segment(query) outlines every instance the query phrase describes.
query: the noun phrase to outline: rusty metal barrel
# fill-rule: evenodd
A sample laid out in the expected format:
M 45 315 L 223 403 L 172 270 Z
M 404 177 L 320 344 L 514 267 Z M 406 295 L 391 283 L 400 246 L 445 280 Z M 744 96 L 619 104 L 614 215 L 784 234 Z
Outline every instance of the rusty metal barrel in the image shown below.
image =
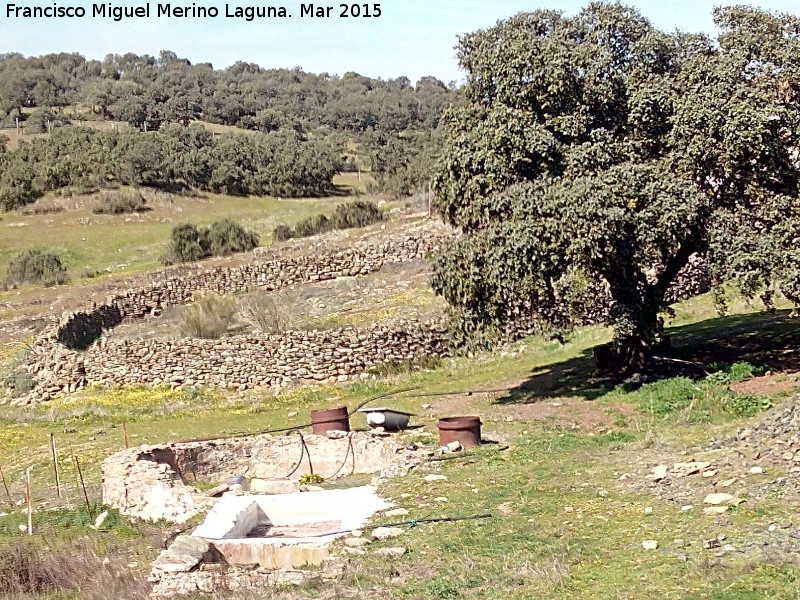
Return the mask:
M 343 431 L 348 432 L 350 431 L 348 411 L 346 406 L 325 410 L 312 411 L 311 415 L 312 433 L 322 435 L 329 431 Z
M 439 441 L 440 447 L 445 447 L 449 444 L 455 441 L 459 442 L 463 448 L 469 448 L 477 446 L 481 443 L 481 421 L 479 417 L 475 416 L 460 416 L 440 419 L 437 424 L 439 432 Z

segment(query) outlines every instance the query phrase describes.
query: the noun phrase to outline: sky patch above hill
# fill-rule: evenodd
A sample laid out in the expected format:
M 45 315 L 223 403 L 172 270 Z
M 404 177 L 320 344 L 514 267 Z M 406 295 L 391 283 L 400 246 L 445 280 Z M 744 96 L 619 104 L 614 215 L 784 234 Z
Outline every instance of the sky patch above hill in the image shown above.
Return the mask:
M 301 67 L 307 71 L 341 74 L 352 70 L 371 77 L 408 76 L 412 81 L 431 74 L 447 82 L 464 78 L 454 59 L 454 47 L 460 34 L 489 26 L 518 12 L 544 7 L 574 13 L 586 3 L 582 0 L 496 0 L 408 0 L 361 4 L 315 3 L 312 11 L 302 9 L 310 4 L 287 0 L 267 5 L 213 0 L 190 3 L 172 3 L 170 16 L 158 16 L 158 2 L 152 2 L 147 16 L 119 19 L 92 16 L 94 4 L 90 1 L 44 2 L 32 0 L 15 4 L 27 7 L 84 7 L 86 17 L 19 17 L 15 11 L 8 12 L 9 3 L 0 5 L 0 51 L 37 55 L 55 52 L 78 52 L 89 58 L 101 59 L 108 53 L 158 54 L 161 49 L 169 49 L 195 63 L 208 62 L 221 69 L 237 61 L 254 62 L 266 67 Z M 659 28 L 712 32 L 711 9 L 720 1 L 640 0 L 632 3 Z M 792 12 L 797 5 L 789 0 L 760 0 L 759 7 L 780 12 Z M 217 8 L 217 17 L 191 15 L 191 8 Z M 256 9 L 270 6 L 286 9 L 272 11 L 262 18 Z M 175 17 L 174 7 L 189 8 L 189 15 Z M 126 7 L 146 6 L 149 2 L 136 1 L 124 3 Z

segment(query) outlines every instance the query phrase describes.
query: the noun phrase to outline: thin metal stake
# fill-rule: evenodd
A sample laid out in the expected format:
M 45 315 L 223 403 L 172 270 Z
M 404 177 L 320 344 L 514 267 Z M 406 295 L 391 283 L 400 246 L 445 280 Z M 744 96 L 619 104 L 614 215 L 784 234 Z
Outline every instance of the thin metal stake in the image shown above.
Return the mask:
M 82 473 L 77 455 L 73 455 L 73 458 L 80 484 L 82 488 L 88 514 L 91 520 L 91 509 L 86 488 L 82 474 Z
M 59 498 L 63 498 L 61 488 L 59 472 L 58 467 L 56 447 L 55 441 L 55 437 L 54 433 L 50 433 L 50 442 L 54 471 L 55 475 L 55 479 L 57 490 L 57 494 Z
M 6 479 L 3 472 L 1 465 L 0 467 L 0 479 L 2 479 L 3 486 L 5 490 L 10 507 L 14 506 L 13 500 L 10 494 L 9 488 L 8 488 Z

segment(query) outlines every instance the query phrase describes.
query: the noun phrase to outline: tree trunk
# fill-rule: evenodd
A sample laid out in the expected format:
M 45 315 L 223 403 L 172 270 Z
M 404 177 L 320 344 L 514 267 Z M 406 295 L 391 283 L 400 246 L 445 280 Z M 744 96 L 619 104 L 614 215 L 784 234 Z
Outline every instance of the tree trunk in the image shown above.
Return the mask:
M 628 375 L 642 371 L 651 363 L 653 355 L 653 345 L 649 335 L 640 335 L 621 344 L 609 343 L 594 348 L 594 360 L 596 368 L 602 372 Z

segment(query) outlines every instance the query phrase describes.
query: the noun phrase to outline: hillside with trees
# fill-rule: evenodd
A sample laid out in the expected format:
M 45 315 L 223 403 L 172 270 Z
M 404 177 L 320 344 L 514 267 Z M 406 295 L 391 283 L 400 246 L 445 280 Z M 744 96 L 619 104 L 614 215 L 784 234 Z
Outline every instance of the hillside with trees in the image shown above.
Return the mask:
M 27 58 L 17 53 L 0 54 L 0 127 L 13 128 L 20 122 L 26 134 L 45 133 L 91 121 L 127 122 L 134 131 L 125 134 L 85 131 L 61 133 L 49 141 L 37 141 L 18 152 L 8 152 L 1 160 L 0 207 L 7 209 L 27 203 L 43 193 L 63 187 L 90 189 L 107 184 L 170 186 L 177 184 L 197 189 L 235 194 L 316 195 L 324 193 L 335 171 L 361 167 L 374 171 L 376 190 L 400 197 L 428 187 L 431 157 L 436 155 L 439 138 L 434 132 L 445 109 L 457 101 L 458 91 L 433 77 L 423 77 L 414 86 L 408 78 L 374 79 L 350 72 L 340 76 L 307 73 L 300 69 L 265 69 L 257 65 L 240 62 L 220 71 L 207 64 L 194 65 L 170 51 L 162 51 L 158 58 L 147 55 L 108 55 L 102 62 L 66 53 Z M 197 129 L 179 132 L 196 122 L 233 127 L 262 134 L 255 137 L 225 135 L 218 139 Z

